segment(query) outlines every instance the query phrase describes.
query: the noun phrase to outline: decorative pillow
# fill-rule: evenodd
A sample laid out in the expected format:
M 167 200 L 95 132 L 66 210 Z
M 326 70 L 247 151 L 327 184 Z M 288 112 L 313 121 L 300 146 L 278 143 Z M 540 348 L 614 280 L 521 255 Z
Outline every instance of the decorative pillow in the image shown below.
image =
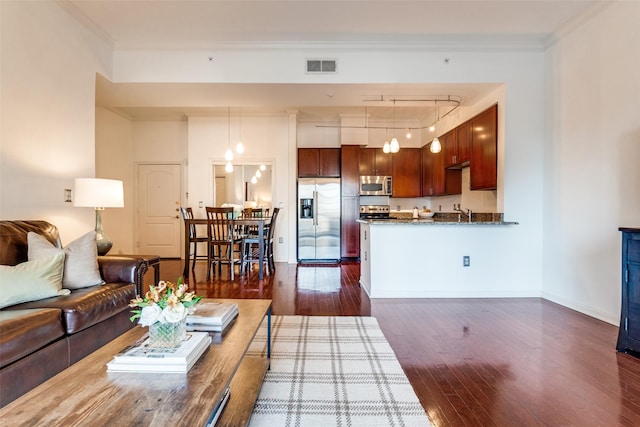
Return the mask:
M 62 282 L 64 263 L 64 253 L 59 253 L 51 257 L 29 261 L 13 266 L 0 265 L 0 308 L 24 302 L 33 301 L 60 295 L 67 295 L 71 292 L 67 289 L 62 289 Z
M 64 268 L 62 282 L 63 288 L 74 289 L 103 284 L 105 284 L 100 275 L 97 259 L 97 255 L 96 234 L 94 230 L 82 236 L 70 243 L 63 249 L 57 248 L 42 236 L 33 232 L 29 232 L 27 237 L 28 247 L 28 259 L 32 260 L 50 257 L 57 253 L 65 253 Z

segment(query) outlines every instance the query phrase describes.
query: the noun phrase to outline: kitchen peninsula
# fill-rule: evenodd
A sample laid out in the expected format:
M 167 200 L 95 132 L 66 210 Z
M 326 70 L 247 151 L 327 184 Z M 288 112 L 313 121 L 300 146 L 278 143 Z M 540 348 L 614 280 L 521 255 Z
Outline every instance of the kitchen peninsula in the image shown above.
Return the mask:
M 462 218 L 458 222 L 456 213 L 430 219 L 395 218 L 381 219 L 359 219 L 361 232 L 361 271 L 360 284 L 371 298 L 496 297 L 513 297 L 532 296 L 511 285 L 517 278 L 512 266 L 518 264 L 513 261 L 518 255 L 504 243 L 510 241 L 517 222 L 504 222 L 500 214 L 495 218 L 479 218 L 471 223 Z M 469 266 L 464 266 L 464 257 L 469 257 Z

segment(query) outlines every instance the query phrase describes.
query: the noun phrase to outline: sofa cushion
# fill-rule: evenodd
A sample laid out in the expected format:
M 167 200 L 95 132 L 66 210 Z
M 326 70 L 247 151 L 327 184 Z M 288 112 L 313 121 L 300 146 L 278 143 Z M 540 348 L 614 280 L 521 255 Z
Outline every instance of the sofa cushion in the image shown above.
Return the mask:
M 70 295 L 45 299 L 8 307 L 4 310 L 32 308 L 57 308 L 62 310 L 64 326 L 67 334 L 72 334 L 92 326 L 121 312 L 129 309 L 128 303 L 136 297 L 136 284 L 117 282 L 102 285 L 73 290 Z
M 62 280 L 64 260 L 64 254 L 60 253 L 54 256 L 37 260 L 24 262 L 15 266 L 0 265 L 0 308 L 28 301 L 38 300 L 58 295 L 64 295 L 69 294 L 69 290 L 62 288 Z
M 64 336 L 64 331 L 62 321 L 62 312 L 58 309 L 30 309 L 26 310 L 0 310 L 0 367 L 3 367 L 40 349 Z
M 27 246 L 27 234 L 30 230 L 43 236 L 54 245 L 60 247 L 59 233 L 57 228 L 53 225 L 45 221 L 37 220 L 2 220 L 0 223 L 0 265 L 16 265 L 23 262 L 28 261 Z
M 61 252 L 65 254 L 64 269 L 62 281 L 63 287 L 69 289 L 76 289 L 105 283 L 100 275 L 97 259 L 96 235 L 95 231 L 91 231 L 76 239 L 68 244 L 62 249 L 53 245 L 44 237 L 34 232 L 28 232 L 27 236 L 28 246 L 28 259 L 33 260 L 48 257 Z

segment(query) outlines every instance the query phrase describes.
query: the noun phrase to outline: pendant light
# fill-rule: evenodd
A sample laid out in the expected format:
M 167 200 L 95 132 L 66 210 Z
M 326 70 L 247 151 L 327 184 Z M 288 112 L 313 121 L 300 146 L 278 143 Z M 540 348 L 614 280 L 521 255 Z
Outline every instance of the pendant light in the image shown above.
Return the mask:
M 394 122 L 393 120 L 394 128 L 394 135 L 390 143 L 390 152 L 392 153 L 396 153 L 398 152 L 400 148 L 399 143 L 395 135 L 396 131 L 396 114 L 395 99 L 393 102 L 393 110 Z
M 385 128 L 385 141 L 383 147 L 383 152 L 386 154 L 390 153 L 390 144 L 387 137 L 387 133 L 388 129 Z
M 435 154 L 439 153 L 441 151 L 442 147 L 440 142 L 437 136 L 433 138 L 433 140 L 430 147 L 430 151 Z M 437 101 L 434 101 L 436 116 L 436 120 L 433 126 L 432 127 L 434 132 L 436 130 L 436 126 L 439 120 L 439 110 L 437 106 Z
M 238 119 L 239 127 L 239 140 L 236 146 L 236 151 L 238 154 L 242 154 L 246 151 L 242 142 L 241 131 L 241 107 L 239 107 L 239 121 Z

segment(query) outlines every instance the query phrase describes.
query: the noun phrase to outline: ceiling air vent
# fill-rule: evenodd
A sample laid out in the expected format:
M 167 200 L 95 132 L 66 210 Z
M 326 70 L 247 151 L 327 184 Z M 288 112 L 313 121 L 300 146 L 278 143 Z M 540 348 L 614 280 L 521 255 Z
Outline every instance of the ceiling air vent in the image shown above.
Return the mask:
M 332 59 L 308 59 L 306 62 L 306 73 L 336 73 L 337 69 L 337 65 L 336 60 Z

